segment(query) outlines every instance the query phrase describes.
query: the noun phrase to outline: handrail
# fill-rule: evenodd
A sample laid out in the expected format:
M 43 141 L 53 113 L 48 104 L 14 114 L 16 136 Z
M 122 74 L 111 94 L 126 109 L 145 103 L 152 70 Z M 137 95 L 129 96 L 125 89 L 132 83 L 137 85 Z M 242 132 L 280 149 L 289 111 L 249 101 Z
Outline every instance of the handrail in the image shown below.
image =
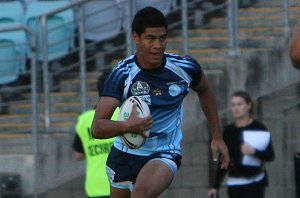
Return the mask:
M 82 0 L 77 2 L 70 2 L 70 4 L 46 13 L 40 16 L 41 23 L 42 27 L 42 35 L 43 41 L 48 41 L 47 28 L 47 18 L 56 14 L 75 7 L 79 7 L 79 14 L 81 18 L 78 20 L 79 32 L 79 45 L 80 43 L 79 51 L 80 65 L 81 99 L 81 109 L 82 111 L 86 110 L 87 106 L 87 101 L 86 97 L 87 93 L 86 80 L 86 61 L 84 36 L 83 12 L 83 8 L 84 7 L 80 6 L 86 2 Z M 45 105 L 44 113 L 45 117 L 45 128 L 46 132 L 51 132 L 51 119 L 50 98 L 49 76 L 49 68 L 48 51 L 47 42 L 43 42 L 42 49 L 43 59 L 42 63 L 43 71 L 44 101 Z
M 239 18 L 238 11 L 238 1 L 236 0 L 228 0 L 228 8 L 227 15 L 228 13 L 229 31 L 229 55 L 233 57 L 236 57 L 240 55 L 239 42 L 239 27 L 238 16 Z

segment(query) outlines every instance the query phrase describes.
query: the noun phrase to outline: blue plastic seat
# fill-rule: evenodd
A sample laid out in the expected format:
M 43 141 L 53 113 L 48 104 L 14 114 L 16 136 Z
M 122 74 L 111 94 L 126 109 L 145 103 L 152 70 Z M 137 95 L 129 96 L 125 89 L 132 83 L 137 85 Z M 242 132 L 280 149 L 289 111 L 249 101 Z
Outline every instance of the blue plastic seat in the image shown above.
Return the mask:
M 121 31 L 124 16 L 125 16 L 124 10 L 118 0 L 89 0 L 89 2 L 85 4 L 84 9 L 85 17 L 84 21 L 85 27 L 85 39 L 98 42 L 117 36 Z
M 26 38 L 26 34 L 24 30 L 18 30 L 14 31 L 0 32 L 0 84 L 7 84 L 17 80 L 18 76 L 25 70 L 26 58 L 26 49 L 27 43 Z M 5 24 L 0 24 L 0 29 L 4 29 L 4 27 L 8 27 L 9 25 Z M 11 23 L 10 25 L 21 25 L 18 23 Z
M 58 58 L 65 56 L 69 51 L 72 46 L 73 48 L 74 42 L 75 27 L 74 22 L 74 13 L 73 9 L 69 9 L 58 13 L 52 16 L 47 17 L 47 40 L 48 60 L 51 61 Z M 39 19 L 40 16 L 46 13 L 48 13 L 71 3 L 67 0 L 61 0 L 59 1 L 32 1 L 28 6 L 26 13 L 25 20 L 25 24 L 30 27 L 33 31 L 37 33 L 37 45 L 38 43 L 37 52 L 37 56 L 40 61 L 43 57 L 43 51 L 42 47 L 45 41 L 43 40 L 42 33 L 42 25 Z M 28 56 L 31 57 L 31 52 L 28 50 Z
M 21 23 L 25 15 L 24 9 L 22 3 L 19 1 L 3 1 L 5 2 L 0 2 L 0 24 L 7 23 L 15 22 L 19 22 Z

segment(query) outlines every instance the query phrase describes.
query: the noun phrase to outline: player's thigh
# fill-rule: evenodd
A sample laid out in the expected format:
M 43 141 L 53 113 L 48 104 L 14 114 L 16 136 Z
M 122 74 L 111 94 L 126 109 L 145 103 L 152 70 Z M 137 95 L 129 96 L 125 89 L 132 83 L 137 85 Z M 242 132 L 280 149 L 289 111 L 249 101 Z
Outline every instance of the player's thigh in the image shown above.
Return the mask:
M 148 195 L 145 197 L 156 197 L 166 189 L 170 184 L 173 178 L 174 177 L 173 172 L 169 166 L 164 162 L 160 160 L 151 160 L 143 167 L 138 176 L 135 184 L 133 190 L 133 195 L 141 194 Z
M 122 189 L 116 188 L 111 186 L 110 193 L 110 198 L 130 198 L 130 191 L 126 189 Z

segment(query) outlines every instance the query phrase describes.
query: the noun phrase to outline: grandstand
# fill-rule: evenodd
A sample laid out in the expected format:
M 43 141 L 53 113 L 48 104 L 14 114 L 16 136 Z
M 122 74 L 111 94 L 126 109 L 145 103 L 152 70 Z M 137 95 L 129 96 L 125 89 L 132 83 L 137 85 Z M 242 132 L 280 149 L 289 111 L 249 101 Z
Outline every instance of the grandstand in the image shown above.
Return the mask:
M 253 1 L 239 0 L 238 11 L 234 13 L 234 1 L 218 0 L 89 0 L 76 0 L 38 1 L 13 0 L 0 2 L 0 154 L 0 182 L 1 186 L 12 175 L 18 183 L 19 187 L 12 189 L 0 189 L 0 197 L 7 195 L 25 197 L 67 197 L 78 198 L 83 196 L 83 180 L 84 168 L 82 164 L 73 159 L 71 146 L 77 116 L 83 111 L 95 105 L 97 101 L 96 80 L 103 70 L 112 67 L 121 59 L 135 51 L 130 36 L 130 20 L 137 9 L 152 3 L 164 12 L 170 24 L 169 44 L 167 52 L 193 56 L 200 62 L 212 84 L 216 94 L 223 125 L 229 120 L 228 105 L 230 94 L 237 89 L 246 89 L 257 99 L 257 115 L 264 121 L 274 134 L 274 141 L 276 156 L 275 162 L 267 165 L 270 171 L 270 186 L 267 190 L 266 198 L 294 198 L 296 194 L 296 186 L 294 178 L 294 154 L 300 151 L 299 143 L 300 137 L 297 133 L 300 127 L 299 112 L 300 72 L 293 69 L 289 60 L 287 49 L 290 36 L 300 16 L 300 4 L 298 0 L 259 0 Z M 197 108 L 188 106 L 198 97 L 192 92 L 185 100 L 185 110 L 186 118 L 184 122 L 183 164 L 171 186 L 161 197 L 205 197 L 208 184 L 208 165 L 210 161 L 208 131 L 204 118 Z M 222 197 L 226 197 L 225 189 L 221 189 Z

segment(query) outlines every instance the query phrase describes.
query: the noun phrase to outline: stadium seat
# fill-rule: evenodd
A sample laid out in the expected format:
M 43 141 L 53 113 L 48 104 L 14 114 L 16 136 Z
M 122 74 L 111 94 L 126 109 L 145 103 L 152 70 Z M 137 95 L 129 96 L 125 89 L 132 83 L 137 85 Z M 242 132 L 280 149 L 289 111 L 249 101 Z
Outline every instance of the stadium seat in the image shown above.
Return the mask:
M 171 12 L 171 9 L 173 4 L 173 0 L 162 0 L 164 1 L 158 0 L 150 0 L 152 1 L 146 0 L 137 0 L 136 3 L 136 10 L 139 10 L 143 8 L 143 7 L 150 6 L 154 7 L 158 9 L 166 16 Z
M 68 9 L 68 10 L 61 12 L 47 18 L 47 38 L 48 60 L 51 61 L 58 58 L 62 57 L 67 54 L 70 48 L 73 47 L 74 43 L 75 26 L 74 23 L 74 13 L 73 9 Z M 26 13 L 25 20 L 25 24 L 30 27 L 33 31 L 37 33 L 37 41 L 38 45 L 37 52 L 37 56 L 40 61 L 43 57 L 42 48 L 44 42 L 42 38 L 42 25 L 39 17 L 46 13 L 48 13 L 64 6 L 71 2 L 67 0 L 61 0 L 59 1 L 32 1 L 28 6 Z M 29 49 L 28 54 L 30 58 L 31 53 Z
M 85 17 L 84 21 L 85 25 L 85 39 L 87 40 L 99 42 L 117 36 L 121 31 L 124 15 L 125 17 L 125 11 L 122 7 L 119 0 L 91 0 L 85 4 L 84 9 Z
M 14 31 L 0 32 L 0 84 L 7 84 L 13 82 L 17 79 L 21 72 L 25 71 L 26 57 L 26 45 L 27 43 L 26 38 L 26 34 L 24 30 L 18 30 Z M 3 29 L 9 26 L 6 24 L 0 24 L 0 29 Z M 13 25 L 19 25 L 21 24 L 15 23 L 10 24 Z
M 24 9 L 22 3 L 19 1 L 2 1 L 4 2 L 0 2 L 0 24 L 13 22 L 17 22 L 21 23 L 25 15 Z

